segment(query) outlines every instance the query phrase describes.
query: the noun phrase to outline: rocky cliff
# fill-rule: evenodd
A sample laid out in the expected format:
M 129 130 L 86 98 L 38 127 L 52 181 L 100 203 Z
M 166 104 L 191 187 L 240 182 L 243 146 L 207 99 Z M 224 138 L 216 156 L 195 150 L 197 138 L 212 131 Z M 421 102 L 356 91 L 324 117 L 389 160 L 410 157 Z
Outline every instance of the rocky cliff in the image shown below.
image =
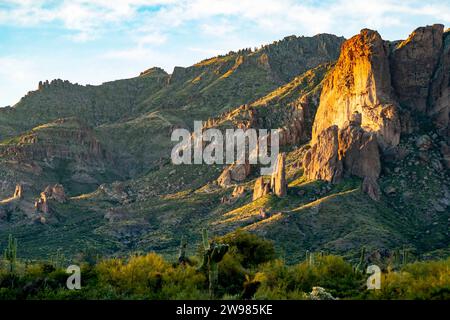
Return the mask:
M 426 121 L 434 122 L 435 128 L 446 138 L 448 134 L 448 59 L 447 34 L 443 32 L 443 25 L 434 25 L 416 29 L 407 40 L 396 43 L 385 42 L 376 31 L 365 29 L 343 44 L 342 51 L 335 68 L 325 79 L 319 105 L 313 125 L 311 148 L 304 160 L 305 174 L 311 179 L 321 179 L 329 181 L 339 180 L 343 175 L 355 175 L 365 179 L 363 187 L 374 199 L 378 198 L 376 181 L 380 173 L 380 158 L 378 146 L 382 154 L 396 153 L 402 132 L 408 134 L 426 129 Z
M 332 73 L 325 79 L 319 106 L 315 118 L 312 135 L 312 143 L 315 143 L 319 134 L 332 125 L 343 126 L 356 111 L 362 115 L 362 127 L 378 134 L 380 144 L 385 147 L 398 145 L 400 134 L 400 122 L 398 112 L 398 107 L 392 92 L 388 47 L 379 34 L 375 31 L 364 29 L 360 34 L 350 39 L 343 44 L 341 54 Z

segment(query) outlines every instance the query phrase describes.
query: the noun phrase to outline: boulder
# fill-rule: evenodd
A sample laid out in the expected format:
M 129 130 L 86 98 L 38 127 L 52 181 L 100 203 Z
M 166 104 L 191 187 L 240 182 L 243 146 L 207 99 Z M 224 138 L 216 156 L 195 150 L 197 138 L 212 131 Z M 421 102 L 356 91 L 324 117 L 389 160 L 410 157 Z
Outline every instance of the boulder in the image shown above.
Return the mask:
M 35 202 L 34 206 L 37 212 L 41 212 L 46 214 L 50 212 L 48 202 L 48 196 L 46 192 L 44 191 L 45 192 L 41 192 L 40 197 Z
M 233 199 L 235 199 L 243 197 L 245 194 L 245 187 L 243 186 L 236 186 L 233 191 L 231 196 L 232 196 Z
M 233 183 L 237 182 L 241 182 L 245 180 L 247 178 L 251 171 L 251 167 L 249 163 L 244 163 L 246 164 L 233 164 L 224 169 L 224 170 L 217 180 L 218 184 L 223 187 L 228 187 L 232 185 Z
M 270 183 L 265 183 L 263 177 L 259 177 L 256 181 L 254 187 L 252 200 L 254 201 L 270 193 Z
M 432 139 L 427 135 L 422 135 L 416 139 L 416 145 L 419 149 L 421 151 L 426 151 L 432 148 Z
M 37 212 L 45 213 L 46 214 L 50 213 L 50 207 L 49 202 L 53 200 L 59 203 L 66 203 L 67 199 L 64 188 L 61 184 L 56 184 L 53 186 L 48 186 L 41 192 L 40 196 L 35 202 L 34 206 Z
M 375 201 L 379 201 L 380 199 L 380 189 L 378 185 L 377 180 L 373 177 L 368 176 L 364 178 L 362 185 L 362 191 L 368 195 L 371 199 Z
M 387 195 L 392 195 L 396 194 L 397 191 L 395 187 L 391 186 L 389 186 L 384 189 L 384 193 Z
M 65 193 L 64 187 L 60 184 L 57 184 L 53 186 L 51 190 L 51 198 L 55 200 L 60 203 L 62 203 L 66 202 L 67 199 Z

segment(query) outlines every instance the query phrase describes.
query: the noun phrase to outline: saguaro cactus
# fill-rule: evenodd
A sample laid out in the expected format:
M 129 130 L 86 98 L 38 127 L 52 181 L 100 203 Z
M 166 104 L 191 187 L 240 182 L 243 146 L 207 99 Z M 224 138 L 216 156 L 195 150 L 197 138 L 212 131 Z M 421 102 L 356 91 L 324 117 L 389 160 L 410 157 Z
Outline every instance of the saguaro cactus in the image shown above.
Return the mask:
M 188 262 L 188 258 L 186 256 L 186 251 L 187 243 L 184 236 L 181 237 L 179 252 L 178 261 L 179 264 L 183 265 L 187 263 Z
M 400 267 L 402 262 L 401 260 L 401 256 L 400 249 L 396 249 L 394 255 L 394 266 L 398 268 L 399 267 Z
M 204 250 L 203 257 L 203 262 L 200 269 L 207 270 L 208 274 L 209 286 L 209 292 L 210 298 L 214 298 L 217 289 L 218 279 L 218 263 L 222 260 L 224 256 L 227 252 L 229 248 L 229 245 L 217 243 L 213 241 L 209 243 L 207 230 L 203 228 L 202 233 L 202 238 Z
M 408 249 L 406 249 L 405 245 L 403 248 L 403 252 L 402 256 L 403 260 L 402 262 L 403 266 L 407 264 L 408 262 Z
M 365 258 L 365 256 L 366 250 L 364 246 L 361 249 L 359 262 L 358 263 L 355 268 L 355 271 L 358 272 L 364 272 Z
M 9 272 L 13 273 L 15 269 L 17 253 L 17 239 L 14 239 L 10 233 L 8 240 L 8 244 L 5 250 L 4 251 L 4 259 L 9 262 Z

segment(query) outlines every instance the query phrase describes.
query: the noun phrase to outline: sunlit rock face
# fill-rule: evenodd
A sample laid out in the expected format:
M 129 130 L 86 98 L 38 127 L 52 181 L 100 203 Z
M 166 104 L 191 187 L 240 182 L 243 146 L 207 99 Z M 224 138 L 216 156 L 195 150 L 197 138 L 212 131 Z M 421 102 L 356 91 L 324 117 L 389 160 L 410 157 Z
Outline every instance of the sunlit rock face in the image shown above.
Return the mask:
M 279 197 L 283 197 L 286 196 L 287 192 L 287 185 L 285 173 L 285 164 L 286 154 L 282 153 L 278 155 L 276 169 L 271 178 L 271 187 L 273 191 L 273 193 Z
M 318 109 L 313 126 L 311 149 L 307 153 L 303 161 L 305 172 L 308 178 L 337 182 L 342 176 L 349 175 L 359 176 L 364 179 L 363 190 L 374 199 L 379 199 L 379 190 L 377 181 L 381 168 L 379 149 L 384 154 L 395 151 L 400 139 L 400 133 L 412 133 L 426 130 L 427 123 L 434 123 L 436 131 L 448 141 L 450 70 L 450 39 L 448 31 L 444 32 L 443 24 L 417 28 L 406 41 L 394 42 L 383 41 L 379 34 L 375 31 L 365 29 L 343 44 L 341 54 L 333 71 L 325 79 Z
M 374 201 L 379 199 L 379 190 L 377 182 L 381 169 L 379 149 L 384 150 L 399 144 L 401 128 L 399 107 L 392 89 L 391 82 L 389 56 L 389 44 L 383 41 L 379 34 L 375 31 L 364 29 L 360 33 L 344 43 L 341 53 L 335 68 L 325 80 L 318 109 L 313 126 L 312 139 L 312 147 L 305 155 L 303 163 L 305 173 L 309 179 L 314 180 L 318 179 L 337 183 L 345 176 L 352 175 L 364 178 L 364 190 Z
M 383 148 L 397 145 L 399 141 L 401 128 L 398 112 L 398 107 L 392 93 L 389 59 L 389 48 L 376 31 L 365 29 L 344 43 L 341 53 L 335 68 L 325 80 L 320 100 L 320 104 L 314 122 L 312 136 L 312 144 L 316 143 L 320 133 L 334 124 L 341 128 L 356 111 L 362 115 L 362 126 L 365 130 L 375 132 L 378 137 L 378 141 Z

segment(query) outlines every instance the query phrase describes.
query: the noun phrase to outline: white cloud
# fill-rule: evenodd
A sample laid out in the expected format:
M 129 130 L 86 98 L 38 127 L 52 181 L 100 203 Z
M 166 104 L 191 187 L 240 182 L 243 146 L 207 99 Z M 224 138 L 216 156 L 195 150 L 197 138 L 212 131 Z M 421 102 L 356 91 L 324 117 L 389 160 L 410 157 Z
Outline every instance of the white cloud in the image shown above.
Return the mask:
M 434 1 L 416 1 L 383 0 L 349 1 L 339 0 L 318 6 L 316 1 L 274 0 L 124 0 L 119 1 L 103 0 L 63 0 L 58 2 L 42 0 L 6 0 L 4 6 L 10 9 L 0 9 L 0 23 L 27 25 L 36 25 L 44 23 L 59 22 L 67 29 L 76 32 L 73 39 L 79 41 L 91 40 L 110 30 L 126 28 L 139 35 L 149 32 L 163 35 L 172 29 L 190 22 L 198 23 L 202 32 L 207 35 L 221 35 L 238 32 L 241 23 L 246 22 L 263 32 L 275 33 L 296 31 L 305 34 L 311 34 L 319 32 L 356 33 L 350 28 L 366 24 L 380 29 L 412 23 L 411 17 L 427 17 L 443 23 L 450 23 L 450 3 Z M 131 24 L 127 27 L 127 22 L 137 22 Z M 205 21 L 217 19 L 217 22 Z M 409 19 L 402 18 L 409 15 Z
M 64 56 L 52 49 L 52 61 L 35 55 L 32 61 L 15 56 L 0 57 L 0 97 L 21 96 L 28 90 L 35 87 L 37 82 L 53 76 L 83 83 L 105 81 L 134 75 L 152 65 L 161 66 L 170 72 L 174 65 L 188 65 L 202 59 L 246 47 L 254 47 L 293 34 L 306 36 L 325 32 L 350 37 L 365 27 L 379 30 L 384 38 L 393 40 L 407 37 L 408 33 L 420 25 L 438 23 L 450 24 L 450 1 L 429 0 L 425 2 L 421 0 L 402 1 L 398 0 L 345 0 L 327 1 L 322 4 L 315 0 L 98 0 L 0 0 L 0 26 L 25 27 L 56 28 L 67 30 L 61 35 L 75 42 L 93 42 L 106 39 L 107 49 L 99 45 L 94 55 L 84 55 L 84 63 L 78 55 L 84 47 L 65 43 L 75 53 Z M 101 55 L 98 50 L 109 50 Z M 9 43 L 0 43 L 6 48 Z
M 238 27 L 237 25 L 233 25 L 230 21 L 224 20 L 220 21 L 212 22 L 202 24 L 201 23 L 200 28 L 205 35 L 216 36 L 221 36 L 219 37 L 225 36 L 234 32 L 235 32 Z

